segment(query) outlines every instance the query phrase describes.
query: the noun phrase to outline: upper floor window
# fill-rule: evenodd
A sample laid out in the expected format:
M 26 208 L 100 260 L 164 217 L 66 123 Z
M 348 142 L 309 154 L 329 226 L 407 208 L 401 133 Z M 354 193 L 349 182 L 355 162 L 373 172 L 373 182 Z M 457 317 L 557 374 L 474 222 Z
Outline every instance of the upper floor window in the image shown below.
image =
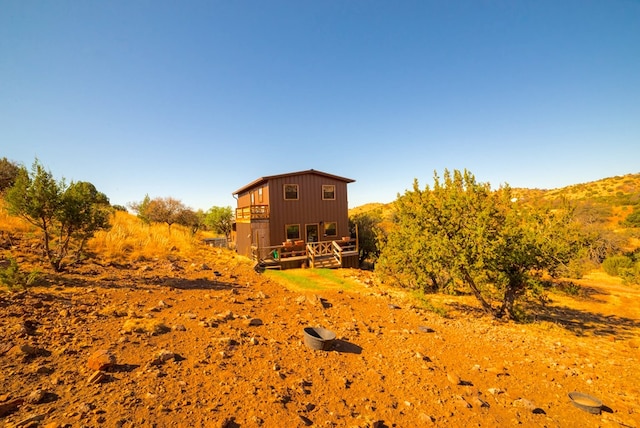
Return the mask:
M 263 203 L 263 188 L 261 187 L 259 188 L 258 189 L 258 203 Z
M 322 199 L 325 200 L 335 200 L 335 185 L 322 185 Z
M 287 200 L 297 200 L 299 199 L 298 190 L 298 184 L 285 184 L 284 187 L 284 199 Z

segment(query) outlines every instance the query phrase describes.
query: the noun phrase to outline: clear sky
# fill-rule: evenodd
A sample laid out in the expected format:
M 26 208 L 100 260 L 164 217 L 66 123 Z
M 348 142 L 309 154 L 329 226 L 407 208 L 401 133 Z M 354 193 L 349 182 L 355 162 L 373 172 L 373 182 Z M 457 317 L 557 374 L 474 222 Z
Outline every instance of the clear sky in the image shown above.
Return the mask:
M 149 197 L 172 197 L 197 210 L 236 204 L 231 192 L 260 177 L 312 168 L 357 180 L 348 186 L 350 207 L 370 202 L 391 202 L 417 178 L 422 185 L 431 184 L 434 171 L 469 169 L 479 181 L 529 188 L 554 188 L 640 171 L 640 0 L 433 1 L 429 0 L 288 0 L 172 0 L 74 0 L 44 1 L 0 0 L 0 156 L 30 167 L 36 157 L 59 179 L 91 182 L 115 204 L 123 205 Z

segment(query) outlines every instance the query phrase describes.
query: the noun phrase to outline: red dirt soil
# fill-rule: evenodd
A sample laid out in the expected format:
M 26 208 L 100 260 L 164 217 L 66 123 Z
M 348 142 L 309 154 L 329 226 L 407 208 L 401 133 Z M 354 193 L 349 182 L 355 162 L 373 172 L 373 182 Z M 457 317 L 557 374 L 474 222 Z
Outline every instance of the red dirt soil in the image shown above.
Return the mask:
M 597 276 L 584 282 L 582 298 L 554 294 L 533 324 L 502 323 L 475 311 L 473 301 L 457 297 L 438 297 L 436 303 L 449 307 L 447 319 L 423 309 L 405 293 L 373 284 L 366 271 L 340 270 L 350 287 L 313 292 L 289 288 L 253 271 L 251 262 L 226 251 L 206 249 L 193 259 L 105 267 L 89 263 L 57 277 L 49 276 L 51 284 L 19 293 L 0 293 L 0 425 L 59 427 L 280 427 L 315 426 L 330 427 L 511 426 L 584 427 L 589 426 L 640 427 L 640 369 L 638 363 L 640 336 L 640 293 L 637 287 L 607 282 Z M 316 351 L 303 344 L 303 327 L 320 325 L 338 334 L 331 351 Z M 602 413 L 592 414 L 573 406 L 567 395 L 573 391 L 585 392 L 603 401 Z

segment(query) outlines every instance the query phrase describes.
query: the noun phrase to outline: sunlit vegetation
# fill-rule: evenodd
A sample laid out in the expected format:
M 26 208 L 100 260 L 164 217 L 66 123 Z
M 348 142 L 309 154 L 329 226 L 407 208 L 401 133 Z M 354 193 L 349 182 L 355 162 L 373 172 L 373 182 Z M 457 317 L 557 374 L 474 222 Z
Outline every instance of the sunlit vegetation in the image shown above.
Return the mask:
M 202 244 L 203 233 L 193 234 L 189 227 L 178 225 L 173 225 L 170 230 L 164 223 L 146 223 L 134 215 L 125 212 L 117 211 L 111 216 L 111 226 L 110 230 L 97 232 L 93 239 L 88 242 L 87 249 L 102 260 L 122 263 L 129 262 L 159 259 L 164 259 L 173 254 L 187 255 Z

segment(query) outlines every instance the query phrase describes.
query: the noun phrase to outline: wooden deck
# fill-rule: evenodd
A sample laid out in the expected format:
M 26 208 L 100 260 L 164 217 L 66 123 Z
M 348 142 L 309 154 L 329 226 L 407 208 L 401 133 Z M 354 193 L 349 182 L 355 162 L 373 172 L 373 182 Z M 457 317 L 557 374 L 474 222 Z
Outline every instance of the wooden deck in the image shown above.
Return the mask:
M 359 253 L 356 239 L 344 240 L 301 243 L 288 243 L 278 246 L 260 247 L 252 247 L 252 251 L 253 259 L 261 266 L 267 269 L 285 269 L 305 267 L 316 268 L 324 267 L 325 268 L 358 267 L 358 257 Z

